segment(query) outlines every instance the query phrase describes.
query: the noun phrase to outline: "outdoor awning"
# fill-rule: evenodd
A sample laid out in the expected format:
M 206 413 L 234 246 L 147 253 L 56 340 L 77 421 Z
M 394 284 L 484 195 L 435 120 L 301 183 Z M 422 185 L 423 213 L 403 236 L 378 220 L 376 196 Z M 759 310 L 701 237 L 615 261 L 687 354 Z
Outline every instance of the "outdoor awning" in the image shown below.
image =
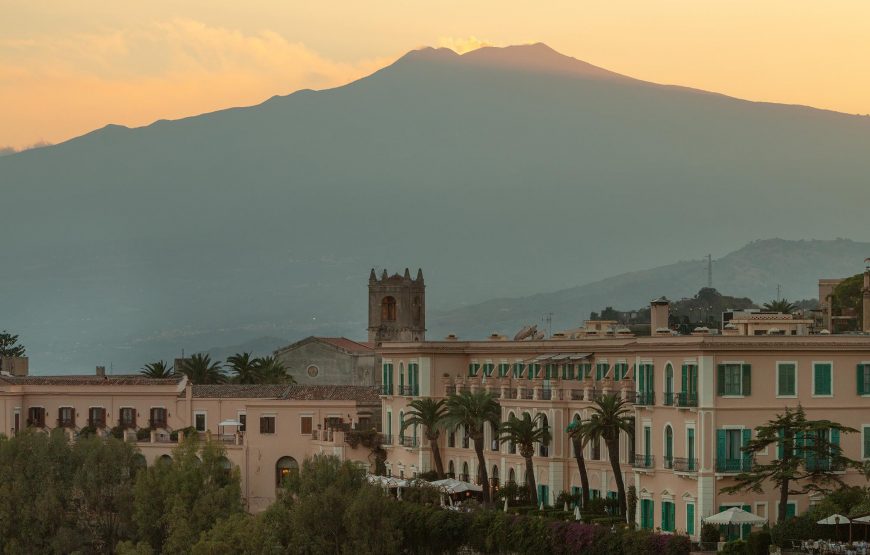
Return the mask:
M 833 514 L 823 519 L 818 521 L 817 524 L 824 525 L 830 525 L 845 524 L 851 522 L 849 518 L 843 515 L 839 514 Z M 867 518 L 866 516 L 862 518 Z
M 703 519 L 703 522 L 718 525 L 741 525 L 746 524 L 755 525 L 759 525 L 767 522 L 767 519 L 746 511 L 738 507 L 733 507 L 726 510 Z
M 576 354 L 571 354 L 567 357 L 571 360 L 580 360 L 590 358 L 592 355 L 592 353 L 574 353 Z
M 451 494 L 458 493 L 462 493 L 468 491 L 473 491 L 478 492 L 482 491 L 482 487 L 478 485 L 455 479 L 450 478 L 431 482 L 432 485 L 438 487 Z

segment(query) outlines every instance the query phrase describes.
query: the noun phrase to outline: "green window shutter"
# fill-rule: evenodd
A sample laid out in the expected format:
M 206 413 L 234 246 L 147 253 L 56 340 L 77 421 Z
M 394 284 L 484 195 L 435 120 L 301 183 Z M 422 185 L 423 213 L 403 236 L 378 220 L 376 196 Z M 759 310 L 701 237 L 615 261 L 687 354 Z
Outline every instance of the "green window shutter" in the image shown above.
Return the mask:
M 831 379 L 832 369 L 830 364 L 819 364 L 814 367 L 814 394 L 819 395 L 831 395 Z
M 688 392 L 688 365 L 683 364 L 681 370 L 681 392 L 686 393 Z
M 725 365 L 720 363 L 717 367 L 717 395 L 722 396 L 725 394 Z
M 747 396 L 751 395 L 751 364 L 743 364 L 742 367 L 742 395 Z
M 638 389 L 641 393 L 646 391 L 645 384 L 646 374 L 645 369 L 645 365 L 641 365 L 639 373 L 639 380 L 638 385 L 639 385 Z
M 863 395 L 867 393 L 864 389 L 864 364 L 858 364 L 856 373 L 857 379 L 857 395 Z
M 870 458 L 870 427 L 863 427 L 863 449 L 862 458 Z
M 669 516 L 670 530 L 672 532 L 674 532 L 676 528 L 675 509 L 675 503 L 671 502 L 669 506 L 670 510 L 670 518 Z
M 724 464 L 725 460 L 726 446 L 726 431 L 723 429 L 717 429 L 716 432 L 716 461 L 717 465 Z
M 690 372 L 691 384 L 690 388 L 693 395 L 697 395 L 698 377 L 698 367 L 695 365 L 690 365 Z
M 748 471 L 751 465 L 752 461 L 752 453 L 748 451 L 742 451 L 743 469 L 744 471 Z M 746 448 L 751 440 L 752 434 L 752 429 L 743 429 L 742 432 L 742 447 Z
M 654 365 L 650 364 L 648 367 L 648 371 L 647 388 L 650 393 L 654 391 Z
M 694 504 L 686 504 L 686 530 L 688 535 L 694 535 L 695 531 L 694 527 L 695 523 L 694 512 Z

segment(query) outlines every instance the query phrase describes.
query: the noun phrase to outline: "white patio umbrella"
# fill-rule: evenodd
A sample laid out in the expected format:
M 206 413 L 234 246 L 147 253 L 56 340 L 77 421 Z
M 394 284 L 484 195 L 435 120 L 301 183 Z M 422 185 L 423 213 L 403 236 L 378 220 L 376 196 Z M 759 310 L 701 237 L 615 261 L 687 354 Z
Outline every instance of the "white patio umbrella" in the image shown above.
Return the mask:
M 459 493 L 463 493 L 468 491 L 481 492 L 482 488 L 481 486 L 459 480 L 449 478 L 431 482 L 432 485 L 441 488 L 448 493 L 452 494 Z
M 851 520 L 847 517 L 843 515 L 839 514 L 834 514 L 818 521 L 817 524 L 824 525 L 833 525 L 838 527 L 835 530 L 837 537 L 839 536 L 839 524 L 850 523 L 849 532 L 850 542 L 852 537 L 851 528 Z M 859 521 L 859 519 L 855 519 Z
M 575 521 L 580 521 L 581 519 L 581 515 L 579 505 L 576 505 L 575 508 L 574 513 L 574 517 Z
M 509 498 L 505 497 L 503 510 L 506 514 L 508 511 L 508 499 Z
M 706 523 L 717 525 L 724 525 L 728 526 L 737 525 L 759 525 L 768 521 L 764 518 L 746 511 L 738 507 L 732 507 L 721 512 L 702 519 Z

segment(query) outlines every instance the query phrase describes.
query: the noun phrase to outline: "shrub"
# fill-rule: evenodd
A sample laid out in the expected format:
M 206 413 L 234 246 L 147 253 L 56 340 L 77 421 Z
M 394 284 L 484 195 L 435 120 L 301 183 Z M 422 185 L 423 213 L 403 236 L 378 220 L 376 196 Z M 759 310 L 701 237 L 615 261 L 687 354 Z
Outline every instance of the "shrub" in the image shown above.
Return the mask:
M 834 526 L 819 525 L 809 516 L 805 514 L 798 516 L 786 519 L 783 523 L 778 523 L 770 529 L 772 543 L 781 546 L 785 546 L 789 540 L 822 539 L 831 539 L 835 533 Z
M 183 432 L 185 437 L 191 437 L 198 433 L 195 427 L 190 426 L 179 430 L 173 430 L 170 434 L 170 441 L 178 441 L 179 436 L 179 432 Z
M 736 555 L 745 555 L 747 552 L 747 542 L 743 540 L 734 540 L 725 543 L 722 548 L 721 553 L 725 554 Z
M 715 543 L 719 542 L 720 536 L 720 531 L 718 526 L 708 523 L 704 523 L 701 528 L 701 542 L 706 543 Z
M 141 428 L 136 431 L 136 436 L 138 441 L 145 441 L 150 439 L 151 428 Z
M 89 437 L 97 435 L 97 428 L 91 425 L 87 425 L 80 429 L 79 434 L 82 437 Z
M 747 542 L 747 553 L 750 555 L 767 555 L 769 552 L 769 547 L 772 543 L 770 531 L 765 530 L 753 532 L 749 535 Z
M 418 477 L 422 480 L 429 481 L 435 481 L 439 479 L 437 471 L 432 470 L 421 473 Z
M 111 436 L 116 439 L 123 439 L 124 437 L 124 430 L 123 428 L 119 426 L 114 426 L 116 427 L 111 428 L 110 433 Z

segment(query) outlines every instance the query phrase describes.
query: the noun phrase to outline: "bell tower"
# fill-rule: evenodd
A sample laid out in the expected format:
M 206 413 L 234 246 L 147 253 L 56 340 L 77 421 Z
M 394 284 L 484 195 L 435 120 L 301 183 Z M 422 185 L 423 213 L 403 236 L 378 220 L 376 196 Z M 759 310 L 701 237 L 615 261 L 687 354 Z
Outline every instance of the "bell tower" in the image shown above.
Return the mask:
M 369 342 L 382 342 L 389 341 L 408 342 L 425 341 L 425 288 L 422 270 L 418 269 L 416 278 L 412 278 L 407 267 L 403 275 L 395 274 L 390 277 L 385 269 L 379 279 L 373 268 L 370 273 L 369 282 L 368 335 Z

